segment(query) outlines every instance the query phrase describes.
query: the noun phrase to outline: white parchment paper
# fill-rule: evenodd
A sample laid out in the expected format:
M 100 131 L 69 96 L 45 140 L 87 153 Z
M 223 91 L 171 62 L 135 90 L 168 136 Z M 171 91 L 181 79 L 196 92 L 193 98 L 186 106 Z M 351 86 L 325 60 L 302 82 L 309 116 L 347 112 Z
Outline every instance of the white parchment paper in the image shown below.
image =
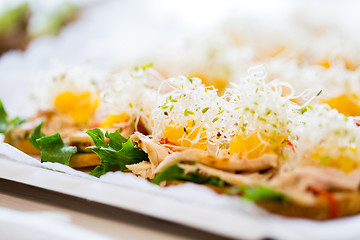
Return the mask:
M 211 1 L 167 1 L 136 1 L 101 1 L 82 12 L 78 20 L 67 27 L 57 37 L 44 37 L 34 40 L 25 52 L 13 51 L 4 54 L 0 59 L 0 97 L 10 115 L 28 115 L 34 111 L 35 105 L 31 102 L 28 94 L 32 81 L 37 75 L 51 66 L 53 61 L 68 65 L 89 63 L 103 70 L 109 70 L 121 66 L 135 65 L 145 55 L 156 55 L 157 51 L 169 51 L 190 36 L 198 34 L 199 30 L 214 26 L 218 20 L 235 10 L 235 1 L 225 1 L 220 5 Z M 252 204 L 233 197 L 219 195 L 206 188 L 192 184 L 162 188 L 129 174 L 118 172 L 106 174 L 99 179 L 57 163 L 41 163 L 6 144 L 0 144 L 0 177 L 96 201 L 149 215 L 231 237 L 247 239 L 259 239 L 267 237 L 278 239 L 360 239 L 360 216 L 350 217 L 338 220 L 322 222 L 285 218 L 266 213 Z M 237 6 L 238 14 L 249 15 L 260 12 L 262 17 L 267 16 L 270 23 L 293 10 L 288 1 L 274 1 L 281 4 L 276 5 L 267 1 L 254 1 L 245 6 Z M 327 1 L 325 5 L 334 9 L 333 13 L 338 13 L 336 5 Z M 211 11 L 205 11 L 205 4 Z M 347 10 L 349 17 L 353 16 Z M 356 12 L 356 8 L 351 8 Z
M 267 213 L 251 203 L 236 198 L 218 194 L 204 187 L 189 183 L 184 185 L 161 188 L 133 175 L 120 172 L 111 172 L 99 178 L 94 177 L 61 164 L 55 163 L 42 163 L 7 144 L 0 144 L 0 161 L 2 165 L 0 176 L 6 178 L 41 187 L 119 207 L 183 224 L 188 225 L 226 236 L 248 239 L 261 239 L 267 237 L 278 239 L 360 239 L 360 216 L 347 217 L 342 219 L 319 222 L 310 220 L 286 218 Z M 22 164 L 15 166 L 17 170 L 12 173 L 14 166 L 6 165 L 10 161 Z M 44 171 L 37 172 L 36 169 L 43 169 Z M 62 180 L 56 181 L 60 175 Z

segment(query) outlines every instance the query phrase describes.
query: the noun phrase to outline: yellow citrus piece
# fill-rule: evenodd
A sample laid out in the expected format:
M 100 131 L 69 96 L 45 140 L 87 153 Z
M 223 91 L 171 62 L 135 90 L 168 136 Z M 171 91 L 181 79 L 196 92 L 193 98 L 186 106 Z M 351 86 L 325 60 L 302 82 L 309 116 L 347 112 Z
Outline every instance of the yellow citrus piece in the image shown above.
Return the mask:
M 328 60 L 326 59 L 327 60 L 320 61 L 316 63 L 316 64 L 325 68 L 330 68 L 330 64 Z
M 116 125 L 121 123 L 126 122 L 130 119 L 130 116 L 125 113 L 122 113 L 118 115 L 112 114 L 110 114 L 105 121 L 104 121 L 99 125 L 103 128 L 111 128 L 116 127 Z
M 197 77 L 201 79 L 203 84 L 207 86 L 214 86 L 217 90 L 218 88 L 218 93 L 221 95 L 225 90 L 225 89 L 228 85 L 229 81 L 227 78 L 218 76 L 210 76 L 205 74 L 199 73 L 195 73 L 197 74 L 193 74 L 192 77 Z
M 358 65 L 354 63 L 347 58 L 343 56 L 338 56 L 338 58 L 342 60 L 344 64 L 346 69 L 352 71 L 356 70 L 358 67 Z M 316 64 L 324 67 L 325 68 L 330 68 L 331 66 L 329 59 L 325 59 L 320 61 L 319 61 L 314 64 Z
M 230 149 L 229 150 L 230 154 L 238 154 L 243 157 L 250 159 L 252 159 L 260 157 L 264 154 L 275 154 L 278 146 L 282 143 L 285 138 L 279 136 L 274 139 L 270 140 L 268 136 L 262 136 L 263 141 L 260 140 L 257 133 L 247 134 L 240 132 L 230 141 L 229 145 Z
M 331 108 L 336 109 L 341 113 L 347 116 L 360 116 L 360 100 L 358 95 L 353 93 L 354 94 L 343 94 L 337 97 L 322 100 L 321 102 L 324 103 L 328 104 Z
M 310 156 L 310 158 L 320 162 L 322 165 L 339 169 L 346 173 L 348 173 L 352 171 L 360 166 L 360 162 L 353 159 L 355 158 L 352 157 L 348 155 L 350 154 L 340 154 L 340 156 L 335 158 L 330 156 L 326 155 L 327 152 L 322 148 L 321 147 L 317 147 L 314 152 Z M 354 148 L 347 148 L 350 152 L 354 153 L 358 150 Z
M 60 112 L 71 115 L 71 116 L 75 122 L 80 124 L 84 124 L 88 123 L 98 106 L 99 101 L 98 97 L 94 98 L 91 93 L 87 91 L 78 93 L 69 91 L 65 91 L 57 95 L 54 102 L 54 105 Z
M 192 147 L 200 149 L 205 150 L 207 149 L 206 142 L 206 140 L 202 139 L 206 137 L 206 132 L 202 131 L 200 126 L 193 126 L 192 128 L 192 120 L 188 120 L 187 125 L 189 126 L 181 126 L 178 124 L 171 124 L 165 127 L 164 133 L 164 138 L 166 138 L 168 142 L 170 142 L 178 146 L 189 147 L 193 146 Z M 198 135 L 199 133 L 201 138 L 198 142 L 193 145 L 192 145 L 191 141 L 194 141 Z

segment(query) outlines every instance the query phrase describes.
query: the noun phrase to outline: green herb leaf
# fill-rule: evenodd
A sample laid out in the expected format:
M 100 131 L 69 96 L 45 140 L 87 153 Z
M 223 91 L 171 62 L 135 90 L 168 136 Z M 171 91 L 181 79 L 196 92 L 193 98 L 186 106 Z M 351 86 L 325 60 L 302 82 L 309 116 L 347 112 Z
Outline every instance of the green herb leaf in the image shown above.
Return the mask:
M 121 135 L 118 130 L 113 133 L 106 133 L 105 135 L 110 141 L 108 145 L 105 141 L 104 135 L 100 129 L 92 129 L 87 131 L 87 134 L 93 139 L 95 146 L 87 147 L 98 155 L 101 161 L 102 166 L 95 168 L 91 175 L 99 177 L 114 168 L 118 168 L 118 170 L 123 171 L 128 171 L 126 165 L 138 163 L 144 161 L 148 161 L 148 155 L 131 141 L 131 139 L 127 139 L 122 136 Z
M 11 128 L 15 128 L 19 126 L 25 122 L 26 122 L 27 119 L 18 117 L 16 117 L 10 121 L 8 128 L 9 130 L 9 125 Z
M 5 109 L 1 100 L 0 101 L 0 133 L 5 133 L 17 127 L 26 121 L 26 119 L 17 117 L 11 120 L 9 120 L 8 115 Z
M 33 131 L 31 135 L 28 137 L 30 138 L 28 138 L 31 143 L 35 148 L 40 149 L 40 147 L 37 141 L 39 139 L 45 136 L 42 132 L 41 134 L 41 129 L 44 123 L 45 122 L 41 122 Z
M 4 108 L 1 99 L 0 101 L 0 133 L 5 133 L 7 129 L 8 124 L 7 120 L 7 116 L 8 116 Z
M 227 193 L 230 195 L 240 195 L 245 199 L 256 202 L 262 200 L 263 200 L 286 201 L 288 201 L 287 200 L 286 196 L 282 193 L 276 191 L 268 187 L 259 185 L 260 186 L 250 186 L 240 185 L 242 186 L 237 186 L 229 189 Z
M 109 133 L 108 130 L 105 134 L 105 138 L 106 137 L 110 140 L 109 142 L 109 146 L 118 151 L 119 150 L 121 150 L 122 146 L 122 144 L 127 142 L 128 140 L 119 133 L 119 130 L 117 130 L 113 133 Z
M 49 136 L 45 136 L 41 131 L 41 127 L 44 125 L 42 121 L 33 131 L 29 138 L 29 140 L 33 145 L 35 147 L 41 151 L 41 158 L 42 162 L 56 162 L 68 165 L 70 160 L 71 156 L 77 152 L 77 148 L 73 146 L 69 146 L 64 143 L 59 133 Z
M 226 183 L 222 180 L 218 178 L 213 176 L 209 177 L 206 177 L 202 175 L 197 171 L 191 173 L 185 174 L 185 171 L 179 166 L 179 162 L 175 164 L 170 166 L 155 176 L 155 177 L 152 181 L 152 183 L 159 184 L 164 181 L 169 180 L 176 180 L 193 182 L 195 183 L 222 187 L 226 185 Z
M 33 37 L 35 37 L 43 35 L 54 35 L 58 33 L 64 26 L 76 18 L 80 10 L 80 8 L 76 5 L 72 3 L 65 1 L 65 2 L 57 7 L 55 11 L 52 12 L 46 16 L 46 21 L 42 24 L 40 28 L 36 29 L 37 30 L 33 32 Z
M 55 162 L 64 164 L 68 165 L 70 160 L 71 156 L 77 152 L 77 148 L 74 146 L 69 146 L 64 143 L 59 133 L 57 133 L 51 136 L 46 136 L 36 140 L 41 151 L 41 160 L 44 162 Z
M 89 174 L 96 177 L 99 177 L 105 174 L 105 171 L 104 166 L 98 166 Z
M 0 19 L 0 35 L 3 35 L 8 34 L 13 31 L 15 31 L 21 28 L 21 24 L 26 20 L 29 13 L 29 4 L 25 2 L 24 3 L 17 6 L 1 14 Z

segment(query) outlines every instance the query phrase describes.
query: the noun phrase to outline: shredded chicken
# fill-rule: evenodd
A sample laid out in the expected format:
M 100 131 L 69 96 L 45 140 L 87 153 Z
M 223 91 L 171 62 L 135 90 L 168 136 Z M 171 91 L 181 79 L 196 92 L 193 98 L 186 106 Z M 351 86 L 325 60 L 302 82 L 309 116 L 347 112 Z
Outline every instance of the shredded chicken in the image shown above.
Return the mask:
M 299 167 L 292 171 L 276 178 L 273 180 L 272 185 L 284 188 L 297 186 L 304 189 L 310 186 L 314 186 L 318 188 L 325 189 L 348 190 L 353 191 L 358 189 L 360 181 L 360 168 L 357 169 L 348 174 L 346 174 L 340 170 L 334 168 L 326 167 Z
M 154 176 L 154 172 L 156 168 L 169 154 L 169 150 L 166 148 L 157 143 L 153 140 L 139 132 L 135 132 L 130 138 L 145 152 L 148 154 L 148 157 L 151 164 L 152 174 L 151 178 L 155 177 Z
M 253 159 L 239 159 L 236 155 L 232 156 L 217 156 L 202 150 L 196 149 L 189 149 L 179 152 L 175 152 L 167 156 L 162 163 L 158 167 L 157 171 L 160 171 L 173 164 L 177 162 L 186 161 L 191 161 L 201 163 L 208 166 L 222 170 L 235 172 L 236 171 L 247 171 L 251 172 L 273 168 L 277 166 L 277 155 L 271 154 L 265 154 L 259 158 Z
M 126 165 L 126 167 L 130 170 L 136 175 L 146 179 L 151 179 L 152 177 L 151 163 L 146 161 L 142 161 L 142 162 L 136 164 Z
M 81 152 L 92 152 L 86 148 L 93 145 L 92 139 L 86 134 L 86 130 L 88 130 L 90 126 L 75 123 L 69 114 L 63 114 L 56 110 L 40 110 L 37 115 L 27 120 L 25 123 L 8 133 L 7 134 L 6 138 L 9 143 L 15 145 L 20 140 L 28 139 L 29 134 L 30 136 L 34 129 L 36 127 L 43 121 L 44 123 L 41 130 L 45 135 L 52 135 L 59 132 L 62 138 L 65 143 L 72 146 L 76 146 Z M 127 126 L 121 127 L 120 132 L 124 137 L 129 138 L 134 131 L 134 127 L 130 124 Z M 111 132 L 117 130 L 116 128 L 112 129 L 106 129 Z
M 76 124 L 70 116 L 65 114 L 61 114 L 59 111 L 53 110 L 40 110 L 37 115 L 27 120 L 25 123 L 8 133 L 7 134 L 7 138 L 10 144 L 15 143 L 20 140 L 27 139 L 37 125 L 38 126 L 43 120 L 44 124 L 41 130 L 45 135 L 52 135 L 58 132 L 61 134 L 62 138 L 66 144 L 78 147 L 81 151 L 89 151 L 85 148 L 92 145 L 92 140 L 85 132 L 88 127 L 80 124 Z
M 306 167 L 299 167 L 290 172 L 282 174 L 274 178 L 270 181 L 270 185 L 275 188 L 282 189 L 295 201 L 300 202 L 303 204 L 311 204 L 314 200 L 308 192 L 308 188 L 312 186 L 321 189 L 330 190 L 334 190 L 355 191 L 359 188 L 360 180 L 360 168 L 357 169 L 348 174 L 346 174 L 340 170 L 334 168 L 326 167 L 314 167 L 308 166 Z
M 204 175 L 205 176 L 212 176 L 217 177 L 229 184 L 234 185 L 238 185 L 242 184 L 251 185 L 255 184 L 257 181 L 254 180 L 249 177 L 243 176 L 239 174 L 230 173 L 222 170 L 216 169 L 212 167 L 207 166 L 200 163 L 195 164 L 197 165 L 190 165 L 180 164 L 180 167 L 185 169 L 184 170 L 187 172 L 193 172 L 197 170 L 199 170 L 200 174 Z M 194 167 L 191 169 L 187 168 L 189 167 Z

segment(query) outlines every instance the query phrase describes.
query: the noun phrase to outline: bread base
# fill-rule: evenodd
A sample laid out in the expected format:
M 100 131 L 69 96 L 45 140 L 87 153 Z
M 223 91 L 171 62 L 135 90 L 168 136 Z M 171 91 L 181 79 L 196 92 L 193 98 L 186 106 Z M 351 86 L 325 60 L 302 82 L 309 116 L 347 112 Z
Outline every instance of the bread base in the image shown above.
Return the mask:
M 100 160 L 98 156 L 94 153 L 77 153 L 73 155 L 72 156 L 70 160 L 69 165 L 69 166 L 73 168 L 83 168 L 95 166 L 100 165 Z M 4 142 L 8 143 L 13 146 L 27 154 L 32 155 L 40 155 L 40 151 L 33 146 L 28 139 L 23 139 L 15 141 L 11 141 L 9 136 L 5 136 L 5 138 Z
M 360 193 L 355 192 L 355 193 L 344 192 L 340 193 L 333 193 L 334 200 L 336 201 L 337 212 L 336 216 L 333 216 L 331 207 L 329 201 L 325 198 L 321 196 L 318 196 L 316 203 L 310 206 L 303 206 L 295 203 L 291 203 L 272 201 L 261 201 L 257 203 L 257 204 L 265 209 L 270 212 L 290 217 L 305 218 L 317 220 L 326 220 L 358 214 L 360 211 Z

